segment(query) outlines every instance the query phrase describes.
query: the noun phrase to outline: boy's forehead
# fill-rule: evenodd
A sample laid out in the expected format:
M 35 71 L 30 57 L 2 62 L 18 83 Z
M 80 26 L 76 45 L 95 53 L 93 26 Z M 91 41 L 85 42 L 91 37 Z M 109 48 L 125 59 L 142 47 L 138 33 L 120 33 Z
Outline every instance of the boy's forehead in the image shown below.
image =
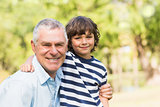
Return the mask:
M 91 33 L 88 29 L 85 33 L 86 34 L 92 34 L 92 31 Z
M 94 34 L 88 30 L 81 34 L 81 35 L 85 34 L 86 35 Z
M 83 35 L 83 34 L 87 35 L 92 34 L 92 32 L 88 30 L 85 31 L 77 32 L 77 35 Z

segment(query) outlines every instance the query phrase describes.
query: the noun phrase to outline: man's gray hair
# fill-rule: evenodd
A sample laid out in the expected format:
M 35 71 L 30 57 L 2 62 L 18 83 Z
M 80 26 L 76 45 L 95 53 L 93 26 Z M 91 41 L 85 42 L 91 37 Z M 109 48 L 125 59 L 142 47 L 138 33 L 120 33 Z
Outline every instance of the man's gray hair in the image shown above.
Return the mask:
M 68 40 L 65 28 L 64 28 L 63 24 L 56 20 L 51 18 L 48 18 L 41 20 L 35 27 L 33 31 L 33 41 L 35 45 L 37 41 L 39 36 L 38 32 L 40 28 L 44 28 L 52 30 L 50 29 L 56 29 L 57 28 L 65 30 L 64 31 L 64 35 L 66 39 L 66 42 Z

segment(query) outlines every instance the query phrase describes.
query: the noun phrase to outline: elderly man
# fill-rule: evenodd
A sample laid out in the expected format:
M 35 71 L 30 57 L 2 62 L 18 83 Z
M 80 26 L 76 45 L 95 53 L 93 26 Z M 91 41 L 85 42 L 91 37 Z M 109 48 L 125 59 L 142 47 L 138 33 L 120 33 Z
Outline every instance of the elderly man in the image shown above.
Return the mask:
M 35 55 L 32 63 L 36 71 L 32 73 L 28 73 L 19 71 L 12 75 L 7 79 L 0 85 L 0 106 L 3 107 L 59 107 L 59 89 L 61 81 L 63 74 L 61 69 L 61 65 L 62 65 L 65 59 L 65 54 L 67 50 L 67 36 L 64 27 L 61 23 L 56 20 L 52 19 L 44 19 L 38 23 L 33 32 L 33 39 L 31 42 L 32 50 L 34 51 Z
M 34 72 L 33 73 L 23 72 L 19 71 L 12 75 L 3 82 L 0 86 L 0 106 L 3 107 L 59 107 L 60 105 L 60 96 L 59 91 L 61 83 L 61 79 L 63 78 L 63 73 L 61 67 L 65 59 L 67 48 L 67 37 L 66 32 L 64 27 L 61 23 L 56 20 L 48 18 L 39 22 L 35 28 L 33 32 L 33 39 L 31 42 L 32 50 L 33 50 L 35 54 L 33 59 L 32 64 L 34 68 Z M 105 86 L 107 87 L 103 90 L 105 91 L 109 87 Z

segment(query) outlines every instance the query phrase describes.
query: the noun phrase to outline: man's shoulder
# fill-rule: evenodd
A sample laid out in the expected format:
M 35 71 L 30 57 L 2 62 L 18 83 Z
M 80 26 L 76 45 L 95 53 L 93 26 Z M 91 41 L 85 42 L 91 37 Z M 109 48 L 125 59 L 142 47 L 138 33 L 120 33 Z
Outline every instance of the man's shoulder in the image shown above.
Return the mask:
M 15 83 L 19 84 L 23 84 L 28 85 L 26 84 L 35 83 L 33 82 L 37 80 L 37 77 L 35 72 L 23 72 L 19 70 L 20 71 L 18 71 L 12 75 L 8 77 L 5 81 L 10 82 L 8 83 L 13 83 L 17 84 Z
M 17 71 L 17 72 L 10 76 L 6 79 L 0 84 L 0 96 L 4 98 L 0 98 L 1 102 L 0 100 L 0 105 L 5 104 L 3 105 L 8 105 L 16 107 L 20 107 L 20 105 L 24 102 L 31 102 L 27 100 L 31 100 L 33 98 L 36 86 L 34 80 L 31 78 L 35 77 L 34 74 L 22 72 L 21 71 Z M 8 107 L 10 106 L 6 106 L 4 107 Z M 8 101 L 9 103 L 6 102 Z
M 8 94 L 10 93 L 14 95 L 14 94 L 17 95 L 22 95 L 17 93 L 25 93 L 32 94 L 35 88 L 36 88 L 37 80 L 35 74 L 36 73 L 28 73 L 20 71 L 17 71 L 17 72 L 10 76 L 6 79 L 0 84 L 0 95 L 3 94 L 7 93 Z
M 12 75 L 11 76 L 12 78 L 26 80 L 27 79 L 31 79 L 36 77 L 36 73 L 34 72 L 23 72 L 20 70 L 18 71 Z

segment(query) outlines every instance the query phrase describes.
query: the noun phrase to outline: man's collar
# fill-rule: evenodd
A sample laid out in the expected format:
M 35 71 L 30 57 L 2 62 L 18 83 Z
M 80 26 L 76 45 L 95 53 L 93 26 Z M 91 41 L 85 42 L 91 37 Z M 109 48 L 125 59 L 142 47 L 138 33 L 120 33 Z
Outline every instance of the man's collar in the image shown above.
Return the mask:
M 35 55 L 32 62 L 32 64 L 35 70 L 34 72 L 35 72 L 39 75 L 37 75 L 40 81 L 41 85 L 42 85 L 50 78 L 51 78 L 49 75 L 43 68 L 38 61 Z
M 40 81 L 41 85 L 42 85 L 46 82 L 48 82 L 46 81 L 52 78 L 49 76 L 49 75 L 40 64 L 37 59 L 35 55 L 32 62 L 32 64 L 35 70 L 34 72 L 35 72 L 39 75 L 37 75 Z M 57 77 L 60 79 L 64 77 L 61 67 L 57 70 L 56 74 L 56 78 Z

